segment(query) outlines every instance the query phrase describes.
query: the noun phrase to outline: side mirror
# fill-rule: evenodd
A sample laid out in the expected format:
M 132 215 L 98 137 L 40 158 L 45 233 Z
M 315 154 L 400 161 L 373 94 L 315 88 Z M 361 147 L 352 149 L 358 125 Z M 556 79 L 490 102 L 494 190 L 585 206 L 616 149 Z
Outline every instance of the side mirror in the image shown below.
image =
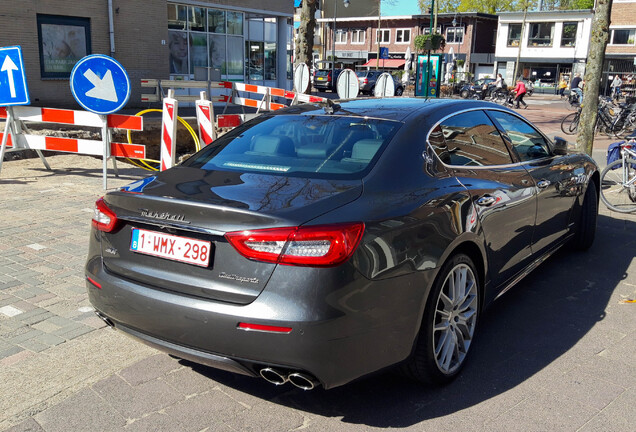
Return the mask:
M 558 155 L 567 155 L 568 153 L 568 144 L 566 140 L 560 137 L 556 136 L 554 138 L 553 154 Z

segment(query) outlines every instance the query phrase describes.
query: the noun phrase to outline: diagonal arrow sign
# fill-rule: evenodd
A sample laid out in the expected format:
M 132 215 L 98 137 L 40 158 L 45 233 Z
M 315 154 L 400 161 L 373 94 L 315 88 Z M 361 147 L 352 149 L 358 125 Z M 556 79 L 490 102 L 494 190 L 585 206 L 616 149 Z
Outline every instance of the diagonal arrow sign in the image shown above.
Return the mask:
M 93 98 L 105 100 L 111 102 L 117 102 L 118 99 L 112 75 L 110 68 L 107 70 L 103 78 L 99 78 L 90 68 L 83 75 L 93 84 L 94 88 L 86 92 L 85 95 Z
M 16 93 L 15 84 L 13 76 L 13 71 L 19 70 L 18 68 L 9 56 L 7 55 L 4 60 L 2 65 L 0 69 L 1 72 L 7 72 L 8 76 L 8 81 L 10 89 L 10 94 L 11 98 L 16 98 Z

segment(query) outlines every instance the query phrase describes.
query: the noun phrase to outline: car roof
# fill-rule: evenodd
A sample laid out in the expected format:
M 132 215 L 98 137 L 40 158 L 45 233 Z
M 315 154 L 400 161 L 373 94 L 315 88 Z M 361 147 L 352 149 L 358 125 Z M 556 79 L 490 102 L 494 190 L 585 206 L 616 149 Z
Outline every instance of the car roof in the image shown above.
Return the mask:
M 404 121 L 410 116 L 416 114 L 429 115 L 433 118 L 438 118 L 462 110 L 474 108 L 503 108 L 499 105 L 476 100 L 444 99 L 430 99 L 398 97 L 394 98 L 369 98 L 335 101 L 333 115 L 351 115 L 400 121 Z M 330 109 L 326 105 L 310 104 L 301 104 L 277 111 L 276 114 L 292 114 L 319 115 L 327 113 Z

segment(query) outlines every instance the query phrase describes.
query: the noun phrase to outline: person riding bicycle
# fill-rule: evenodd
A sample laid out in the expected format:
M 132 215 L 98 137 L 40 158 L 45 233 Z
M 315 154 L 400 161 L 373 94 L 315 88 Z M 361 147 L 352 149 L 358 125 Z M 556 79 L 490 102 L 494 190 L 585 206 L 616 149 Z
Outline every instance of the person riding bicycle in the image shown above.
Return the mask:
M 516 104 L 515 108 L 519 109 L 520 107 L 520 103 L 524 105 L 524 109 L 527 109 L 527 104 L 523 101 L 523 97 L 524 97 L 527 91 L 524 83 L 522 77 L 517 78 L 516 88 L 512 91 L 516 94 L 515 100 Z
M 583 97 L 583 92 L 581 88 L 581 85 L 583 81 L 580 75 L 580 73 L 577 73 L 573 79 L 570 85 L 570 91 L 576 93 L 579 97 L 579 101 L 582 101 Z
M 621 92 L 622 80 L 618 74 L 616 74 L 610 86 L 611 88 L 611 97 L 617 100 L 621 98 Z

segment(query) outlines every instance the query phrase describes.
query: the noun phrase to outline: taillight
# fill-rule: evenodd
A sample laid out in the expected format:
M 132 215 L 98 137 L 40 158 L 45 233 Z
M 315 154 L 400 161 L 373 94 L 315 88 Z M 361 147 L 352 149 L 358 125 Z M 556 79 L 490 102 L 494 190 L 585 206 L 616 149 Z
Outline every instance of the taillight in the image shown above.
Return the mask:
M 363 83 L 364 84 L 368 84 L 368 78 L 364 78 Z
M 349 259 L 357 247 L 364 231 L 364 224 L 360 222 L 353 223 L 302 227 L 290 227 L 226 233 L 225 237 L 228 241 L 240 254 L 249 259 L 260 261 L 300 266 L 308 266 L 325 267 L 338 265 Z
M 328 72 L 327 79 L 327 81 L 331 81 L 332 74 L 330 73 L 332 72 Z
M 95 205 L 94 214 L 92 220 L 92 226 L 101 231 L 107 232 L 111 232 L 115 227 L 118 221 L 117 217 L 113 211 L 105 205 L 103 197 L 96 201 Z

